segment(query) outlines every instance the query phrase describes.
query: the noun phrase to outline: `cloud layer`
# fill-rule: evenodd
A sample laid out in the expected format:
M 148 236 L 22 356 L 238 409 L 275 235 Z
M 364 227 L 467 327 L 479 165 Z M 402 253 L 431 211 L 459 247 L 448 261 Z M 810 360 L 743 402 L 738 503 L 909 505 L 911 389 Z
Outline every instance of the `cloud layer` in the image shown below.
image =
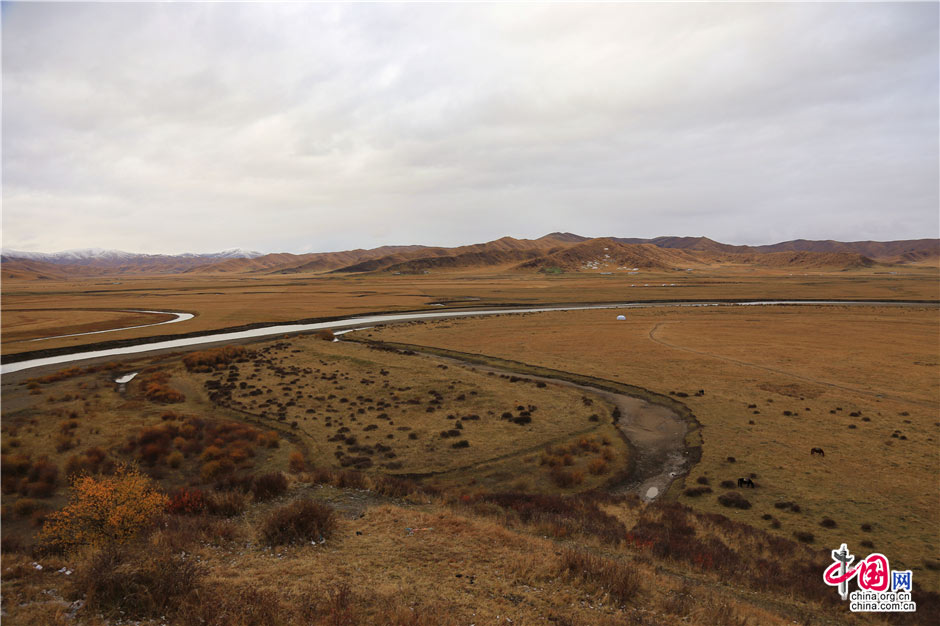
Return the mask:
M 768 243 L 792 238 L 893 239 L 939 236 L 938 15 L 937 4 L 655 4 L 615 5 L 31 4 L 3 4 L 3 246 L 46 251 L 89 246 L 148 252 L 208 251 L 234 247 L 301 252 L 396 244 L 458 245 L 504 236 L 534 237 L 555 230 L 613 236 L 704 235 L 732 243 Z

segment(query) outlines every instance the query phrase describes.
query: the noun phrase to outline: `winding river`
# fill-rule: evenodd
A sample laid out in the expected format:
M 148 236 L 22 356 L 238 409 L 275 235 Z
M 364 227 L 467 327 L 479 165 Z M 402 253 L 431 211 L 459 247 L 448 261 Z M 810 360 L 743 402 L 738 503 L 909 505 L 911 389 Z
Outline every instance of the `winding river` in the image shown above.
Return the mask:
M 181 322 L 189 320 L 194 318 L 194 314 L 188 313 L 180 313 L 163 311 L 143 310 L 122 310 L 119 312 L 124 312 L 167 315 L 174 315 L 174 319 L 167 320 L 160 322 L 117 328 L 52 336 L 26 340 L 24 342 L 36 342 L 62 338 L 105 333 L 156 326 Z
M 3 364 L 0 368 L 1 375 L 44 366 L 70 363 L 89 359 L 137 354 L 161 350 L 187 347 L 327 329 L 340 329 L 378 324 L 421 320 L 559 311 L 669 307 L 748 306 L 797 305 L 826 306 L 936 306 L 936 303 L 910 302 L 849 301 L 805 301 L 769 300 L 767 301 L 719 302 L 710 301 L 695 302 L 619 303 L 591 305 L 529 307 L 454 311 L 416 312 L 363 315 L 317 323 L 276 325 L 235 332 L 211 334 L 100 350 L 82 351 L 79 347 L 73 352 L 54 356 Z M 157 325 L 177 322 L 192 318 L 191 314 L 179 314 L 190 317 L 162 322 Z M 97 332 L 109 332 L 127 329 L 121 328 Z

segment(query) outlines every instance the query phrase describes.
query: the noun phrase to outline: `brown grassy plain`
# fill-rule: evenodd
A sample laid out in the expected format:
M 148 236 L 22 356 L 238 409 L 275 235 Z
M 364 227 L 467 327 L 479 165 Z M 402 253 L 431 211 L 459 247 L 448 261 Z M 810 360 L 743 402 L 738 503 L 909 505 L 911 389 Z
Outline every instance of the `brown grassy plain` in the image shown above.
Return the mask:
M 183 550 L 198 560 L 205 577 L 176 620 L 188 624 L 212 613 L 216 623 L 407 624 L 479 623 L 672 624 L 886 623 L 878 616 L 852 616 L 818 580 L 829 550 L 844 541 L 864 556 L 864 541 L 914 572 L 915 589 L 937 589 L 938 537 L 938 332 L 937 308 L 800 307 L 634 309 L 619 323 L 615 311 L 558 312 L 409 324 L 364 331 L 362 336 L 493 356 L 633 384 L 676 398 L 691 408 L 703 426 L 703 459 L 663 502 L 645 504 L 629 499 L 513 495 L 502 499 L 489 491 L 571 492 L 603 483 L 607 476 L 585 473 L 582 485 L 560 490 L 531 446 L 580 441 L 584 425 L 602 440 L 610 421 L 590 422 L 579 392 L 488 376 L 448 362 L 299 337 L 251 344 L 250 349 L 268 349 L 257 371 L 249 360 L 212 372 L 187 372 L 178 354 L 144 357 L 54 382 L 19 386 L 29 373 L 3 377 L 3 455 L 45 456 L 61 469 L 71 456 L 97 446 L 117 459 L 139 455 L 142 447 L 110 453 L 147 428 L 184 427 L 188 415 L 278 432 L 279 448 L 256 445 L 244 468 L 256 473 L 288 469 L 291 452 L 304 449 L 308 461 L 338 468 L 337 447 L 350 458 L 350 447 L 393 441 L 394 459 L 376 455 L 365 479 L 315 470 L 289 472 L 289 491 L 273 502 L 257 501 L 232 518 L 172 516 L 125 558 Z M 114 339 L 368 311 L 429 308 L 431 302 L 486 304 L 725 298 L 867 298 L 937 300 L 936 270 L 911 268 L 907 277 L 868 270 L 801 275 L 725 267 L 703 272 L 635 276 L 434 274 L 419 276 L 213 278 L 121 279 L 122 285 L 45 281 L 3 283 L 4 355 L 20 350 L 5 335 L 30 309 L 62 307 L 61 314 L 35 321 L 31 332 L 55 334 L 74 309 L 146 308 L 197 312 L 197 318 L 181 325 L 107 334 Z M 33 554 L 6 540 L 31 536 L 47 510 L 65 503 L 62 469 L 50 497 L 3 493 L 3 606 L 10 624 L 74 623 L 69 601 L 81 596 L 58 568 L 87 572 L 93 554 Z M 336 532 L 324 544 L 267 548 L 257 530 L 272 508 L 298 496 L 329 502 L 341 513 Z M 200 477 L 204 450 L 155 471 L 165 489 L 185 483 L 211 489 Z M 185 394 L 185 402 L 165 406 L 146 399 L 140 384 L 147 367 L 168 373 L 164 385 Z M 381 473 L 446 471 L 423 481 L 429 490 L 381 489 Z M 463 422 L 466 437 L 439 438 L 447 415 L 480 414 L 481 418 Z M 502 411 L 538 404 L 531 425 L 498 420 Z M 113 374 L 144 371 L 122 397 L 113 391 Z M 754 505 L 747 510 L 725 508 L 716 499 L 730 490 Z M 755 474 L 756 489 L 722 488 L 721 482 Z M 234 385 L 231 397 L 211 398 L 210 380 Z M 583 469 L 598 454 L 572 450 L 572 469 Z M 341 422 L 358 436 L 356 444 L 332 440 Z M 48 341 L 48 347 L 87 344 L 103 337 Z M 382 407 L 377 392 L 394 389 L 401 399 Z M 461 413 L 428 402 L 432 388 Z M 793 543 L 795 532 L 813 532 L 812 545 Z M 78 623 L 109 623 L 81 609 Z M 685 495 L 705 480 L 712 493 Z M 809 456 L 812 446 L 825 449 L 825 458 Z M 465 438 L 471 446 L 452 449 L 451 442 Z M 677 287 L 628 287 L 677 282 Z M 146 557 L 127 568 L 146 567 Z
M 346 276 L 315 274 L 263 276 L 227 275 L 120 276 L 119 281 L 98 278 L 36 281 L 9 279 L 2 282 L 2 354 L 7 355 L 36 349 L 36 344 L 13 343 L 22 339 L 63 334 L 61 326 L 72 326 L 76 310 L 112 311 L 116 309 L 168 310 L 194 313 L 197 317 L 181 324 L 43 341 L 42 348 L 77 346 L 102 341 L 209 330 L 260 322 L 274 322 L 379 311 L 441 309 L 430 304 L 442 301 L 447 307 L 528 304 L 667 300 L 779 298 L 824 299 L 890 299 L 937 300 L 936 268 L 908 266 L 874 268 L 836 272 L 779 270 L 727 265 L 691 271 L 641 272 L 635 276 L 619 272 L 612 275 L 585 272 L 551 276 L 535 273 L 481 273 L 470 270 L 395 276 L 382 273 Z M 90 319 L 85 327 L 98 331 L 100 319 Z M 36 310 L 49 310 L 53 315 L 39 319 Z M 29 334 L 7 335 L 21 329 Z
M 702 511 L 714 511 L 790 537 L 799 530 L 815 535 L 815 546 L 835 546 L 844 541 L 858 547 L 863 540 L 916 571 L 915 577 L 936 589 L 938 576 L 923 565 L 938 556 L 938 314 L 935 308 L 833 307 L 710 307 L 627 310 L 627 322 L 615 322 L 615 311 L 556 312 L 503 317 L 417 322 L 362 332 L 383 340 L 496 356 L 638 385 L 660 393 L 680 392 L 703 426 L 703 457 L 683 485 L 674 484 L 673 495 Z M 736 479 L 754 474 L 757 488 L 740 491 L 753 505 L 749 510 L 725 509 L 715 496 L 736 490 Z M 704 476 L 714 493 L 696 496 L 683 495 Z M 801 512 L 777 508 L 776 503 L 796 502 Z M 809 456 L 812 447 L 824 448 L 825 458 Z M 836 521 L 835 529 L 819 525 L 825 516 Z M 735 481 L 733 489 L 719 487 L 726 480 Z

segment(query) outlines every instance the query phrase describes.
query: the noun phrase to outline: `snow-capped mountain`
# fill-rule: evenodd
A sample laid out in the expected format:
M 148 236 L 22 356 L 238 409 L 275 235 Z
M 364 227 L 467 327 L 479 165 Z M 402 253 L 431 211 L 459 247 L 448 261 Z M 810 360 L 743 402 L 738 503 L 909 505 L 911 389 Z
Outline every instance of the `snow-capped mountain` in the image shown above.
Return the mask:
M 263 255 L 263 253 L 238 249 L 231 249 L 213 253 L 187 253 L 175 255 L 133 253 L 117 250 L 109 250 L 98 248 L 68 250 L 54 253 L 31 252 L 12 250 L 3 250 L 2 256 L 7 259 L 23 259 L 57 264 L 124 263 L 129 263 L 153 261 L 170 261 L 174 259 L 197 259 L 211 261 L 238 258 L 252 259 Z

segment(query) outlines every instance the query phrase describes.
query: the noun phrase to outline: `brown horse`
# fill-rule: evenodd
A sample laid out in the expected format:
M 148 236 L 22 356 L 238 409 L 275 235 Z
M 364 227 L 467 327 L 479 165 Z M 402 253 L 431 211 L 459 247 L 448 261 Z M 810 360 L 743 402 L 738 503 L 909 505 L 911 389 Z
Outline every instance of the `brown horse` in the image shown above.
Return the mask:
M 811 451 L 811 455 L 817 455 L 817 454 L 824 457 L 825 455 L 823 449 L 819 448 L 812 448 Z

